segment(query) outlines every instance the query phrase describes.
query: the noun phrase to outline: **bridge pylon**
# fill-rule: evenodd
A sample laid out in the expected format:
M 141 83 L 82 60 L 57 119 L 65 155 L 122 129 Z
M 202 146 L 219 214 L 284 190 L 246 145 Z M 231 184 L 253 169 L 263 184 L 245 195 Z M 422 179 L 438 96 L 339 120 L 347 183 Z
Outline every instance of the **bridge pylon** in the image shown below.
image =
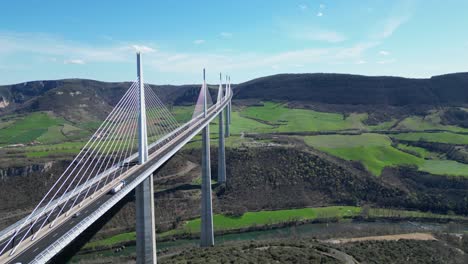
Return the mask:
M 154 203 L 153 176 L 152 174 L 148 177 L 135 188 L 136 196 L 136 247 L 137 263 L 157 263 L 156 250 L 156 241 L 155 222 Z M 139 164 L 142 165 L 147 161 L 148 157 L 147 129 L 145 97 L 141 53 L 137 52 L 137 72 L 139 84 L 139 118 L 138 122 L 139 146 Z
M 210 150 L 209 123 L 202 129 L 202 174 L 201 176 L 202 180 L 201 189 L 202 193 L 201 202 L 201 236 L 200 247 L 209 247 L 214 245 L 213 215 L 212 204 L 211 176 L 210 159 Z M 204 81 L 202 90 L 204 99 L 203 107 L 204 113 L 204 118 L 208 117 L 207 116 L 207 97 L 208 89 L 206 84 L 205 73 L 205 68 L 203 74 Z
M 226 181 L 226 167 L 225 148 L 224 127 L 223 121 L 223 117 L 224 111 L 219 112 L 219 130 L 218 157 L 218 183 L 225 183 Z M 221 102 L 223 98 L 223 94 L 222 79 L 221 72 L 220 74 L 220 82 L 217 102 Z
M 229 137 L 230 135 L 230 103 L 231 105 L 230 100 L 229 103 L 227 105 L 225 111 L 224 109 L 225 115 L 225 137 Z M 226 91 L 226 96 L 230 96 L 230 88 L 229 84 L 227 84 Z
M 228 119 L 228 123 L 231 124 L 231 116 L 232 110 L 231 112 L 232 108 L 231 110 L 232 106 L 232 103 L 230 99 L 228 106 L 228 110 L 229 112 L 228 117 L 229 115 Z M 228 86 L 229 94 L 233 93 L 232 92 L 231 88 L 231 84 L 230 75 L 228 78 Z

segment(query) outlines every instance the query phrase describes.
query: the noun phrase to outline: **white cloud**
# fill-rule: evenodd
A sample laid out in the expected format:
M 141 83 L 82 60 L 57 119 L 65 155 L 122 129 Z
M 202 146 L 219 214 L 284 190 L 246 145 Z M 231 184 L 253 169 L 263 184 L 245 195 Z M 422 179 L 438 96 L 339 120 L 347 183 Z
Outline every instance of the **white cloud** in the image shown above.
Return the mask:
M 134 49 L 133 45 L 120 43 L 119 45 L 112 45 L 102 46 L 90 45 L 64 40 L 56 36 L 46 34 L 30 33 L 22 33 L 0 32 L 0 56 L 3 54 L 31 54 L 40 55 L 46 57 L 53 57 L 60 61 L 64 61 L 71 57 L 78 58 L 88 63 L 95 62 L 119 62 L 126 61 L 134 57 L 130 52 Z
M 338 32 L 317 28 L 302 28 L 304 29 L 299 29 L 295 31 L 289 32 L 287 33 L 289 34 L 294 38 L 305 40 L 319 41 L 323 41 L 331 43 L 337 43 L 342 42 L 346 40 L 346 37 L 342 34 Z
M 326 5 L 325 7 L 325 4 L 321 4 L 319 5 L 320 9 L 325 9 Z
M 384 50 L 380 50 L 382 51 L 379 51 L 379 54 L 383 56 L 387 56 L 390 55 L 390 52 Z
M 396 59 L 391 59 L 387 60 L 383 60 L 376 62 L 379 64 L 388 64 L 395 63 L 396 61 Z
M 377 37 L 382 38 L 387 38 L 391 36 L 398 28 L 409 20 L 409 16 L 402 16 L 400 17 L 392 17 L 386 20 L 384 24 L 383 29 L 378 35 Z
M 280 52 L 247 52 L 215 50 L 208 52 L 181 52 L 177 50 L 164 50 L 152 48 L 156 45 L 139 43 L 138 47 L 144 50 L 153 51 L 145 54 L 145 67 L 149 71 L 172 74 L 176 76 L 186 76 L 192 74 L 198 74 L 204 66 L 211 71 L 234 72 L 243 72 L 263 74 L 291 69 L 318 69 L 317 64 L 330 64 L 334 63 L 355 64 L 367 50 L 378 44 L 374 43 L 360 43 L 349 46 L 345 44 L 338 46 L 331 45 L 323 48 L 291 49 Z M 68 64 L 117 63 L 131 65 L 135 63 L 134 45 L 130 43 L 109 44 L 99 46 L 67 41 L 57 37 L 23 34 L 25 35 L 8 35 L 0 33 L 0 57 L 18 54 L 27 54 L 33 57 L 56 58 L 57 62 L 63 62 Z M 340 34 L 318 29 L 308 31 L 297 37 L 317 39 L 324 41 L 339 42 L 345 38 Z M 34 71 L 35 67 L 43 67 L 47 61 L 40 64 L 30 64 L 27 69 L 20 71 Z M 103 65 L 103 73 L 79 76 L 85 78 L 91 76 L 98 79 L 102 76 L 106 76 Z M 40 77 L 46 79 L 53 75 Z M 111 75 L 117 79 L 122 77 Z
M 342 48 L 337 51 L 335 57 L 338 59 L 355 59 L 359 58 L 363 55 L 365 51 L 379 45 L 381 43 L 377 42 L 362 42 L 364 43 L 359 43 L 347 48 Z
M 229 32 L 221 32 L 220 35 L 222 38 L 232 38 L 233 36 L 233 34 Z
M 374 42 L 372 43 L 359 43 L 353 46 L 345 47 L 312 48 L 308 49 L 292 50 L 275 53 L 221 53 L 217 54 L 209 53 L 187 53 L 179 54 L 159 52 L 152 55 L 151 60 L 147 60 L 151 67 L 160 72 L 168 73 L 187 74 L 198 74 L 201 68 L 214 69 L 217 71 L 228 72 L 244 71 L 256 72 L 260 69 L 268 69 L 276 72 L 279 70 L 287 70 L 288 67 L 282 67 L 288 65 L 297 69 L 301 68 L 306 69 L 314 65 L 322 63 L 327 64 L 354 64 L 360 60 L 364 52 L 378 44 Z
M 314 38 L 317 40 L 326 41 L 326 42 L 335 43 L 341 42 L 346 40 L 346 37 L 341 34 L 337 32 L 331 31 L 325 31 L 321 32 L 317 32 L 317 34 Z M 311 37 L 313 36 L 308 36 Z
M 194 40 L 193 43 L 197 45 L 204 44 L 205 42 L 205 40 L 201 39 L 197 39 L 199 40 Z
M 304 4 L 300 4 L 299 7 L 299 8 L 304 11 L 308 9 L 308 6 Z
M 364 60 L 359 60 L 355 63 L 359 65 L 360 65 L 368 63 Z
M 64 64 L 76 64 L 81 65 L 86 64 L 84 63 L 86 62 L 81 59 L 69 59 L 71 60 L 66 60 L 65 59 Z
M 146 53 L 155 52 L 155 49 L 152 48 L 144 45 L 132 45 L 133 48 L 138 52 Z
M 317 15 L 318 17 L 322 17 L 323 15 L 323 13 L 322 12 L 318 12 Z

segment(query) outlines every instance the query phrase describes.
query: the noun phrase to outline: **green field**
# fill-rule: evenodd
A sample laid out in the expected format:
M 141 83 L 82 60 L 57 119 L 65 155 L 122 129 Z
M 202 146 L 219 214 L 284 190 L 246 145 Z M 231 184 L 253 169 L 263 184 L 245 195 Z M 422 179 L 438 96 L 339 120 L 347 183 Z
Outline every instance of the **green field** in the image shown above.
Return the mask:
M 419 166 L 419 170 L 427 172 L 432 174 L 439 175 L 459 176 L 463 176 L 468 177 L 468 164 L 461 163 L 451 160 L 426 160 L 423 164 Z
M 194 106 L 176 106 L 171 109 L 171 112 L 174 116 L 176 120 L 180 123 L 184 123 L 190 120 L 191 120 L 194 110 Z
M 450 132 L 439 132 L 435 133 L 419 132 L 415 132 L 413 133 L 403 133 L 391 135 L 391 137 L 402 140 L 413 141 L 419 141 L 434 142 L 451 144 L 468 145 L 468 135 L 452 133 Z
M 412 164 L 419 165 L 425 161 L 417 157 L 404 152 L 391 146 L 391 141 L 387 136 L 378 134 L 363 134 L 361 135 L 324 135 L 304 137 L 305 142 L 309 145 L 323 151 L 346 160 L 361 161 L 367 169 L 375 175 L 380 175 L 384 167 L 391 166 L 396 166 L 405 164 L 410 165 Z
M 417 156 L 418 156 L 425 159 L 436 159 L 438 158 L 438 154 L 431 152 L 426 149 L 419 147 L 412 146 L 404 144 L 398 144 L 397 148 L 401 150 L 406 151 L 412 154 L 417 154 Z
M 423 117 L 418 116 L 414 116 L 408 117 L 403 120 L 396 126 L 395 130 L 414 130 L 418 131 L 431 130 L 443 130 L 457 132 L 468 132 L 468 129 L 450 125 L 445 125 L 441 124 L 441 119 L 440 115 L 442 114 L 441 111 L 435 111 Z
M 136 239 L 136 233 L 134 232 L 126 232 L 128 233 L 124 233 L 120 234 L 104 239 L 91 242 L 87 243 L 84 247 L 85 248 L 92 248 L 102 246 L 108 246 L 127 241 L 135 241 Z
M 297 220 L 309 220 L 319 218 L 325 218 L 350 216 L 357 216 L 360 212 L 360 207 L 344 206 L 332 206 L 330 207 L 294 209 L 288 210 L 248 212 L 239 217 L 231 217 L 220 214 L 215 214 L 213 218 L 215 230 L 225 230 L 246 228 L 252 226 L 259 226 L 275 224 L 294 221 Z M 193 220 L 187 221 L 183 228 L 184 231 L 190 233 L 200 233 L 201 220 L 199 218 Z
M 44 134 L 48 133 L 52 136 L 54 135 L 59 136 L 56 130 L 48 131 L 49 127 L 57 126 L 58 125 L 62 125 L 64 121 L 52 117 L 48 114 L 43 112 L 37 112 L 28 115 L 24 117 L 19 118 L 10 123 L 10 125 L 0 130 L 0 144 L 10 144 L 29 143 L 35 140 Z
M 1 120 L 2 123 L 0 131 L 0 145 L 19 144 L 26 144 L 34 142 L 44 144 L 49 144 L 58 143 L 80 139 L 89 135 L 89 131 L 72 125 L 63 119 L 55 117 L 49 113 L 45 112 L 35 112 L 24 116 L 16 116 L 10 117 L 7 121 L 5 118 Z
M 468 165 L 449 160 L 440 160 L 436 159 L 426 160 L 402 151 L 392 146 L 390 138 L 386 135 L 374 134 L 364 134 L 360 135 L 328 135 L 310 136 L 304 137 L 304 141 L 309 145 L 323 151 L 346 160 L 359 161 L 373 174 L 379 176 L 384 168 L 388 166 L 411 165 L 417 166 L 419 170 L 438 175 L 468 176 Z M 422 149 L 418 148 L 421 155 L 427 155 L 431 154 L 431 158 L 437 158 L 435 154 L 432 154 Z
M 281 104 L 269 102 L 265 102 L 263 106 L 253 106 L 247 107 L 241 111 L 240 115 L 251 119 L 262 120 L 271 126 L 270 127 L 257 129 L 258 132 L 290 132 L 313 131 L 333 131 L 351 129 L 362 129 L 366 127 L 361 122 L 367 118 L 367 114 L 352 114 L 346 118 L 341 114 L 320 112 L 302 109 L 294 109 L 288 108 Z

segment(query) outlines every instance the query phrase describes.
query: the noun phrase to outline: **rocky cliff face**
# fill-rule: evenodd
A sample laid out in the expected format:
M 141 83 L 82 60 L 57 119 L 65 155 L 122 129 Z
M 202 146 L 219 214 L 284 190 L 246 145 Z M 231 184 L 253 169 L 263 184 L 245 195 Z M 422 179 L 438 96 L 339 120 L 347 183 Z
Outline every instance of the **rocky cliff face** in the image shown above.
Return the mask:
M 11 103 L 7 100 L 7 99 L 2 96 L 0 96 L 0 109 L 5 108 Z
M 11 167 L 1 168 L 0 166 L 0 180 L 4 180 L 10 177 L 23 176 L 29 176 L 35 173 L 44 173 L 50 170 L 54 164 L 53 160 L 48 162 L 35 164 L 33 164 L 22 166 Z

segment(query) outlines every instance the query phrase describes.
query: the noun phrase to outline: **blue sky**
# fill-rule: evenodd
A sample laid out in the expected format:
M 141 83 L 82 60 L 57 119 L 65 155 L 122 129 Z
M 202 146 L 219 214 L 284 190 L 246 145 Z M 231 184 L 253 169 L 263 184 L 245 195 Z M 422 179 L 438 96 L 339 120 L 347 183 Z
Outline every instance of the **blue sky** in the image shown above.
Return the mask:
M 34 80 L 72 78 L 87 78 L 108 81 L 126 81 L 136 79 L 135 49 L 143 51 L 145 82 L 160 84 L 200 83 L 202 68 L 206 66 L 208 82 L 216 83 L 219 72 L 229 73 L 235 83 L 277 73 L 329 72 L 371 75 L 392 75 L 410 77 L 424 77 L 453 72 L 468 71 L 468 22 L 466 18 L 467 0 L 384 0 L 362 1 L 339 0 L 307 1 L 285 0 L 184 1 L 54 0 L 17 0 L 0 2 L 0 85 Z

